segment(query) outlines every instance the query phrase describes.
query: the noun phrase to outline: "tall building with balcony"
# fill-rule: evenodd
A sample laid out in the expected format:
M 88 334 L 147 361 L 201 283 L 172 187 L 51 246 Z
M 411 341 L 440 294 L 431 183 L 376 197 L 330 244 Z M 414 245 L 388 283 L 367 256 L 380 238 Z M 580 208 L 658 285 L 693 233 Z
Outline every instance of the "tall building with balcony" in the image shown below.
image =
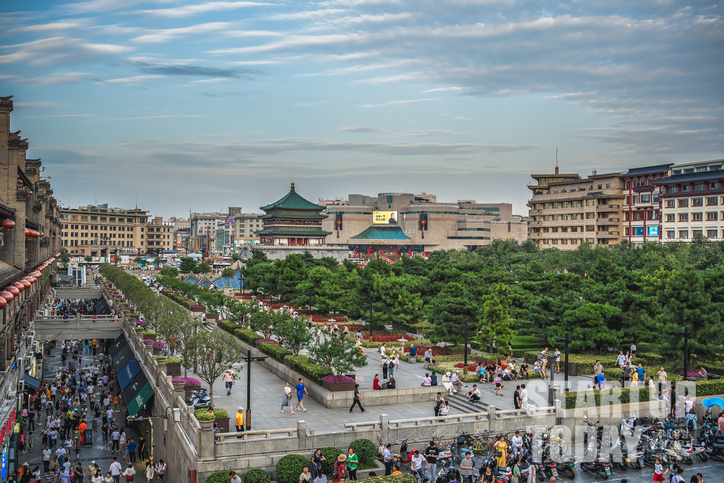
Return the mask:
M 660 237 L 661 242 L 689 242 L 698 237 L 704 237 L 711 240 L 724 240 L 724 159 L 710 161 L 675 165 L 671 167 L 671 176 L 661 178 L 653 181 L 654 186 L 659 190 L 659 205 L 661 222 Z
M 624 199 L 624 239 L 633 244 L 641 244 L 647 242 L 660 242 L 662 234 L 662 220 L 660 210 L 660 202 L 661 186 L 656 184 L 656 181 L 667 178 L 671 173 L 672 163 L 638 168 L 629 170 L 622 176 L 626 195 Z
M 620 173 L 599 174 L 595 172 L 587 178 L 582 178 L 577 174 L 561 174 L 557 166 L 553 174 L 532 174 L 537 183 L 528 186 L 534 193 L 528 204 L 530 220 L 529 229 L 529 237 L 541 248 L 558 248 L 562 250 L 572 250 L 585 243 L 596 245 L 610 245 L 619 243 L 622 238 L 622 226 L 624 198 L 624 182 Z

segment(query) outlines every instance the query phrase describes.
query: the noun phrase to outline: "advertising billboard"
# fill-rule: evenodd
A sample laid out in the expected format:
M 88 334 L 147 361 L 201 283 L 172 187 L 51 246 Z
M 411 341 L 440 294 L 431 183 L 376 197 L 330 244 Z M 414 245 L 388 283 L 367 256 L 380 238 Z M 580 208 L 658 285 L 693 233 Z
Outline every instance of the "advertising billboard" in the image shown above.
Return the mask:
M 398 211 L 373 211 L 373 225 L 398 225 Z
M 656 236 L 656 238 L 659 234 L 659 227 L 657 226 L 651 226 L 647 227 L 647 236 Z

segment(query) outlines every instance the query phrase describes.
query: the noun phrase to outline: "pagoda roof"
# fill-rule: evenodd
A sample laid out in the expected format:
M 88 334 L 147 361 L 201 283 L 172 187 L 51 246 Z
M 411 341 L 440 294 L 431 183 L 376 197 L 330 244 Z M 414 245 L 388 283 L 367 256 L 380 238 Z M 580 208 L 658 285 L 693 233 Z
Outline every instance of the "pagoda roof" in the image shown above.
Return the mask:
M 282 236 L 326 236 L 332 233 L 327 231 L 310 229 L 305 230 L 283 229 L 267 229 L 261 231 L 257 233 L 257 236 L 263 235 Z
M 295 191 L 295 183 L 292 181 L 290 190 L 288 194 L 279 200 L 271 204 L 259 208 L 265 211 L 269 211 L 274 209 L 285 210 L 311 210 L 319 212 L 326 208 L 311 202 L 305 199 Z
M 267 220 L 277 218 L 302 219 L 324 219 L 328 217 L 328 215 L 319 213 L 297 213 L 285 212 L 283 213 L 271 213 L 260 216 L 261 219 L 265 219 Z
M 410 240 L 410 238 L 404 234 L 404 232 L 400 226 L 371 226 L 358 235 L 352 237 L 352 239 L 365 240 Z

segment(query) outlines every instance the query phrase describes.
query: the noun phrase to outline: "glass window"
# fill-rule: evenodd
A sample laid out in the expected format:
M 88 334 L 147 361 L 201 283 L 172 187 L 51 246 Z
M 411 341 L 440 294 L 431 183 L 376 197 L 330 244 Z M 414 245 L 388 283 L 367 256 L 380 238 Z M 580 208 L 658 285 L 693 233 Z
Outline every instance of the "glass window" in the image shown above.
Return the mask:
M 701 221 L 703 218 L 703 214 L 699 212 L 700 213 L 692 213 L 692 220 L 695 221 Z
M 676 232 L 672 230 L 668 231 L 667 232 L 667 239 L 674 239 L 676 234 Z
M 717 220 L 717 217 L 718 213 L 716 212 L 707 212 L 706 217 L 707 221 L 713 221 Z
M 703 202 L 703 198 L 693 198 L 692 201 L 692 206 L 702 206 Z
M 681 213 L 683 214 L 679 214 L 679 220 L 680 222 L 684 222 L 688 221 L 689 218 L 687 213 Z
M 711 206 L 712 205 L 717 205 L 718 198 L 716 197 L 708 197 L 707 200 L 707 205 Z
M 689 238 L 688 234 L 688 230 L 680 230 L 679 233 L 679 237 L 680 239 L 684 239 Z
M 674 208 L 675 206 L 675 200 L 666 200 L 666 207 L 669 208 Z
M 687 199 L 680 199 L 678 205 L 680 207 L 688 207 L 689 205 L 689 200 Z
M 716 238 L 717 236 L 717 230 L 707 230 L 707 237 L 710 238 Z

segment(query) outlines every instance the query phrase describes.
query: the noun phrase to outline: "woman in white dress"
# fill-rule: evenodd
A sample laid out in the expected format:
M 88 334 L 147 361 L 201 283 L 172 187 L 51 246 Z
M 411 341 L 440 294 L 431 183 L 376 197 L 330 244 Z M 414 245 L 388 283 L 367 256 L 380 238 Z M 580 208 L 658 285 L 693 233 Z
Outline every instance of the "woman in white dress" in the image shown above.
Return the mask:
M 451 374 L 452 373 L 448 372 L 443 376 L 442 381 L 442 383 L 445 389 L 448 391 L 451 397 L 454 393 L 454 388 L 451 382 Z

